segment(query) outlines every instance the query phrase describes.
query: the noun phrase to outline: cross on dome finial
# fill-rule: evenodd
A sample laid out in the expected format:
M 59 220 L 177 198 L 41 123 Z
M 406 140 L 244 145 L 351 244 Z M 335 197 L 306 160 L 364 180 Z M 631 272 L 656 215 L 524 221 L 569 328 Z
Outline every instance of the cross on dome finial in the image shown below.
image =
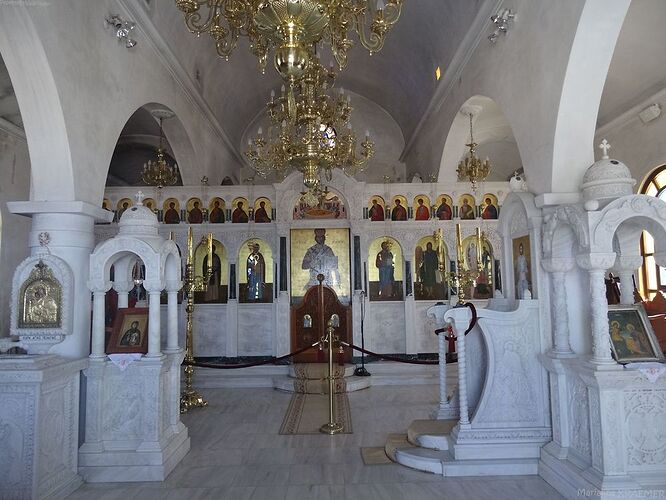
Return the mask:
M 603 154 L 602 159 L 609 159 L 608 152 L 611 148 L 611 146 L 607 141 L 606 139 L 603 139 L 601 143 L 598 147 L 603 151 Z
M 135 196 L 137 206 L 138 205 L 143 205 L 143 200 L 145 197 L 144 193 L 140 190 L 139 190 Z

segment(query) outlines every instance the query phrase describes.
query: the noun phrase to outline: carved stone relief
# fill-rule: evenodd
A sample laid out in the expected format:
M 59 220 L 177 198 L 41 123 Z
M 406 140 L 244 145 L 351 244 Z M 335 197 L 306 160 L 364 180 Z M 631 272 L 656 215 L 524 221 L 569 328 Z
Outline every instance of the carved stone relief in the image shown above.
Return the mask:
M 625 425 L 627 452 L 627 459 L 629 468 L 647 465 L 661 465 L 666 464 L 666 420 L 666 391 L 646 390 L 634 390 L 624 392 Z

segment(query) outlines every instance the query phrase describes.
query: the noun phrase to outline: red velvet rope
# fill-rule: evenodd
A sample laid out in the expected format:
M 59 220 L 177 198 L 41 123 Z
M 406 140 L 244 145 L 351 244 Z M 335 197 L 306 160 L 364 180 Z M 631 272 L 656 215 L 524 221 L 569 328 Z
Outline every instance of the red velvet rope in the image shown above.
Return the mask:
M 314 344 L 282 356 L 278 357 L 273 357 L 267 360 L 250 363 L 240 364 L 221 364 L 196 361 L 191 362 L 183 361 L 183 365 L 189 365 L 198 367 L 202 367 L 218 369 L 234 369 L 245 368 L 273 363 L 298 355 L 320 344 L 319 341 Z

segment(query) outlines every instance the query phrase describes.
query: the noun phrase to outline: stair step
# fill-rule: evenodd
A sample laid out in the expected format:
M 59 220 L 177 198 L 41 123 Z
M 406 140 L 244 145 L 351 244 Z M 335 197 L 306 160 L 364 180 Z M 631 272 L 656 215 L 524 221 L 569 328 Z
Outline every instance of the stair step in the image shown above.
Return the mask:
M 447 461 L 452 459 L 448 451 L 441 451 L 418 447 L 416 448 L 405 448 L 396 450 L 395 455 L 396 462 L 410 468 L 430 473 L 439 474 L 443 474 L 443 462 Z
M 316 394 L 327 393 L 327 382 L 318 380 L 309 380 L 305 381 L 286 376 L 273 377 L 273 388 L 287 392 L 295 392 L 295 386 L 298 385 L 299 392 L 303 391 L 307 393 Z M 371 387 L 371 381 L 369 377 L 362 377 L 353 376 L 344 378 L 346 393 L 353 392 Z
M 415 445 L 436 450 L 447 450 L 449 447 L 449 440 L 448 436 L 453 428 L 457 423 L 457 419 L 448 419 L 446 420 L 417 420 L 413 421 L 408 430 L 407 434 L 409 442 Z
M 389 434 L 385 446 L 385 450 L 387 455 L 392 461 L 397 462 L 396 457 L 396 453 L 399 448 L 400 450 L 407 449 L 415 449 L 415 446 L 408 442 L 406 434 Z

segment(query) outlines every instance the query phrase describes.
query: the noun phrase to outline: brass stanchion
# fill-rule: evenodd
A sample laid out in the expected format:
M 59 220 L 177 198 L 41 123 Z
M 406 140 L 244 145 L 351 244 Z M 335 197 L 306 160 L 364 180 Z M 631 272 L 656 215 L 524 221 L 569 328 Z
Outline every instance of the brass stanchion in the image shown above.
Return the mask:
M 333 356 L 334 342 L 339 342 L 338 336 L 334 336 L 334 315 L 332 315 L 327 324 L 326 335 L 321 340 L 322 344 L 326 343 L 328 347 L 328 375 L 329 409 L 329 421 L 320 427 L 320 432 L 327 434 L 332 435 L 342 432 L 344 426 L 340 423 L 335 421 L 335 403 L 334 398 L 335 392 L 333 370 Z
M 212 274 L 212 232 L 208 236 L 208 267 L 205 278 L 197 278 L 195 275 L 194 262 L 194 254 L 192 236 L 192 228 L 190 227 L 188 233 L 188 248 L 187 259 L 184 282 L 184 289 L 187 296 L 186 315 L 187 313 L 186 328 L 186 347 L 185 362 L 190 363 L 194 362 L 193 349 L 193 316 L 195 304 L 194 297 L 194 291 L 205 291 L 208 285 L 207 284 Z M 193 386 L 193 380 L 194 368 L 191 364 L 187 364 L 184 369 L 185 377 L 185 387 L 181 393 L 180 402 L 180 413 L 186 413 L 190 408 L 201 407 L 206 407 L 208 403 L 201 394 L 196 391 Z

